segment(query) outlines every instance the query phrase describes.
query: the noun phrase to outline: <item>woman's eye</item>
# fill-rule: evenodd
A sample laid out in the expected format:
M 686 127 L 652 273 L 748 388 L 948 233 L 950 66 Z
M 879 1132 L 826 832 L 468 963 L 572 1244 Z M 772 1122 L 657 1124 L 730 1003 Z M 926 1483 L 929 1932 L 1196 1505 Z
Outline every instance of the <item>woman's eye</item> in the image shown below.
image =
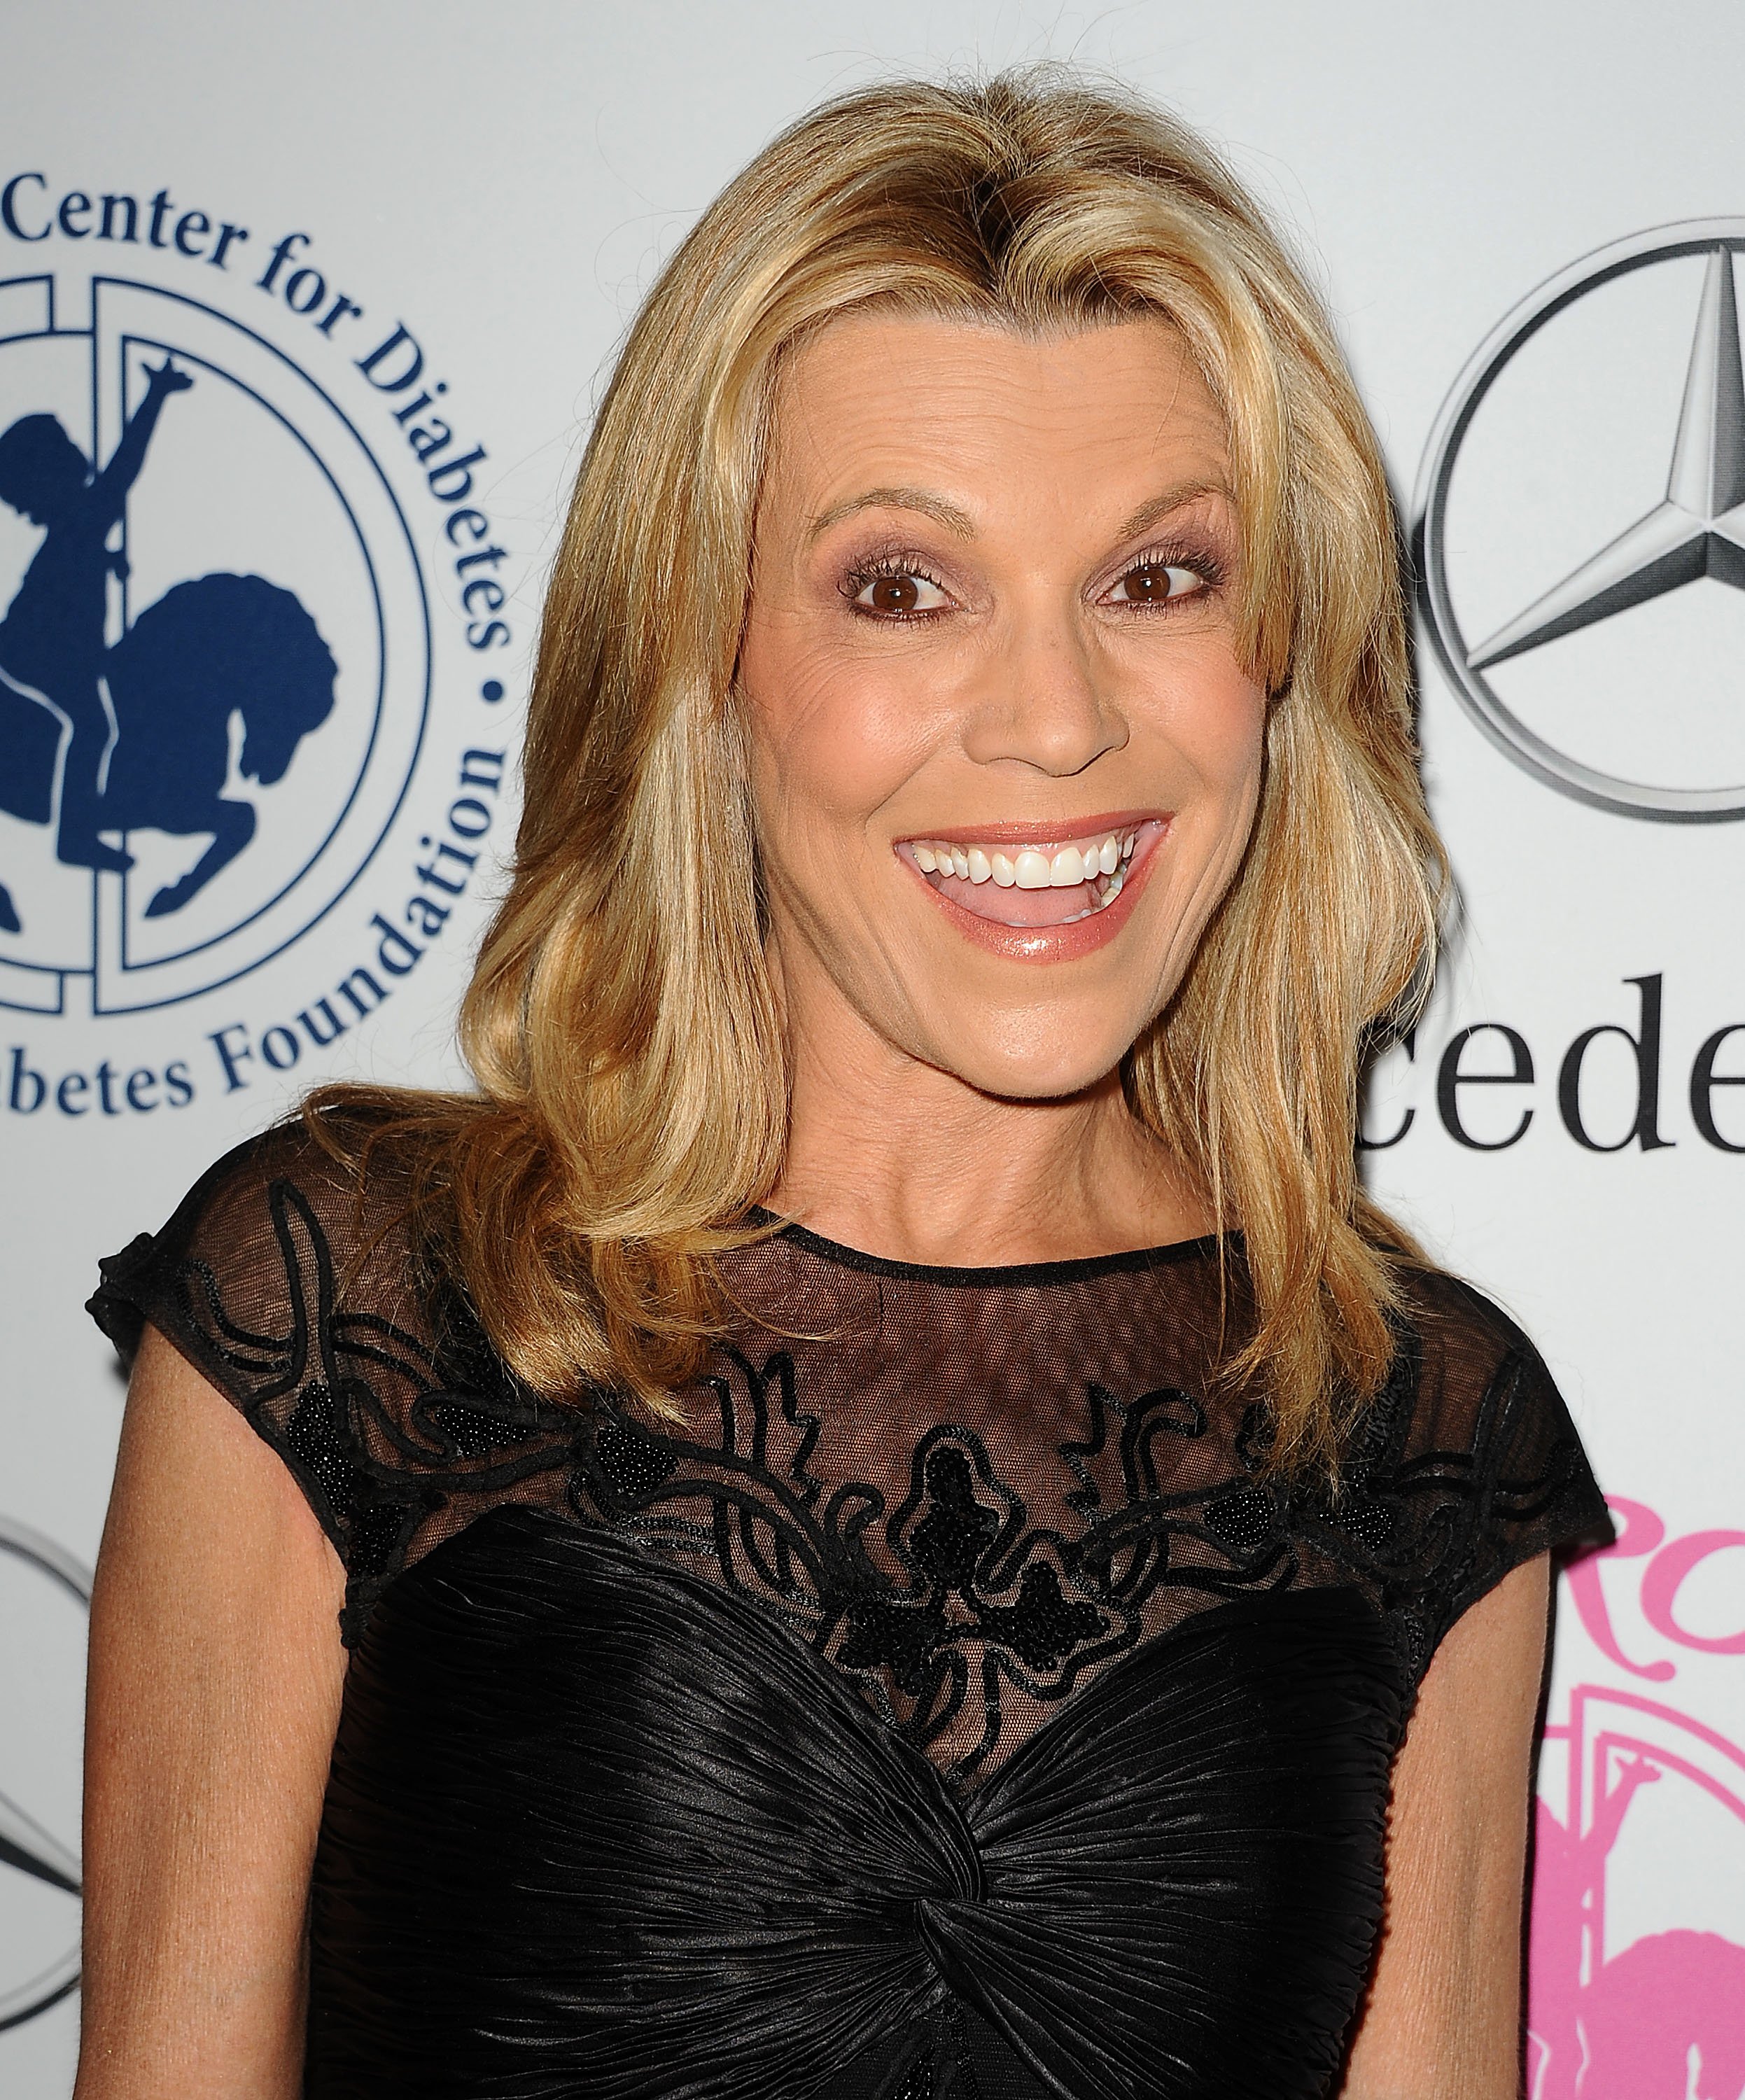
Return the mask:
M 881 574 L 868 579 L 851 600 L 856 609 L 879 615 L 898 617 L 942 609 L 949 602 L 942 589 L 917 572 L 902 571 Z
M 1174 602 L 1205 591 L 1208 581 L 1198 571 L 1184 566 L 1157 562 L 1141 562 L 1122 575 L 1108 594 L 1113 602 L 1152 605 Z

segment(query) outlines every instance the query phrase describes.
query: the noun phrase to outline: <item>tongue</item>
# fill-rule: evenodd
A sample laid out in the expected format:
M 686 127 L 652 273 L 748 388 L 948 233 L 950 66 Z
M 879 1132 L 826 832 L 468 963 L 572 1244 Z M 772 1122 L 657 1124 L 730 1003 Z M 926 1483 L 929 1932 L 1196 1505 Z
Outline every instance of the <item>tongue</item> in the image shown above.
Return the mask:
M 1029 889 L 1016 887 L 1002 888 L 990 880 L 979 885 L 954 876 L 932 877 L 934 886 L 956 904 L 984 919 L 1016 927 L 1043 927 L 1060 925 L 1097 904 L 1099 887 L 1093 883 Z

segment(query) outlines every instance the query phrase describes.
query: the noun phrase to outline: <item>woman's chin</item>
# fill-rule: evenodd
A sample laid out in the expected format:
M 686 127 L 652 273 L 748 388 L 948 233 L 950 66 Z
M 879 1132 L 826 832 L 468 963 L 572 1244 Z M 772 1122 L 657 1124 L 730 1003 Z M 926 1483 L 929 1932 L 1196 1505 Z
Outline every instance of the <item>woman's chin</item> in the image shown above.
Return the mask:
M 1129 1045 L 1126 1040 L 1088 1043 L 1083 1036 L 1069 1046 L 1056 1042 L 1011 1046 L 1005 1049 L 978 1046 L 967 1054 L 962 1043 L 936 1046 L 928 1061 L 979 1093 L 993 1098 L 1019 1101 L 1065 1101 L 1095 1088 L 1117 1070 Z

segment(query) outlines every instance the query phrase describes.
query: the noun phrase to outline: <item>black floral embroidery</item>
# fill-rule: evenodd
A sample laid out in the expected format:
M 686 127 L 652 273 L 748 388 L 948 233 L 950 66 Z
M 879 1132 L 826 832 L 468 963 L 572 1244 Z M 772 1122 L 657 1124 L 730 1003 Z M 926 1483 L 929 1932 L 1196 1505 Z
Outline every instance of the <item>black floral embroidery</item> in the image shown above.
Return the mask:
M 1043 1701 L 1064 1699 L 1087 1674 L 1144 1637 L 1147 1609 L 1160 1590 L 1177 1589 L 1214 1601 L 1302 1582 L 1315 1560 L 1377 1587 L 1403 1663 L 1421 1667 L 1430 1597 L 1472 1494 L 1443 1457 L 1406 1467 L 1393 1450 L 1416 1391 L 1416 1357 L 1406 1343 L 1338 1493 L 1238 1476 L 1209 1489 L 1171 1490 L 1162 1446 L 1205 1437 L 1208 1412 L 1192 1394 L 1161 1388 L 1125 1403 L 1098 1383 L 1086 1387 L 1087 1435 L 1058 1454 L 1077 1485 L 1062 1498 L 1082 1524 L 1075 1537 L 1029 1522 L 1023 1502 L 1002 1483 L 980 1440 L 961 1426 L 930 1428 L 914 1448 L 910 1494 L 892 1511 L 873 1485 L 851 1482 L 828 1494 L 807 1468 L 818 1423 L 798 1406 L 794 1359 L 779 1352 L 761 1365 L 731 1352 L 732 1373 L 708 1380 L 721 1428 L 716 1442 L 654 1434 L 601 1403 L 591 1453 L 571 1486 L 572 1503 L 584 1517 L 618 1524 L 647 1546 L 703 1560 L 724 1583 L 773 1603 L 817 1649 L 855 1679 L 887 1723 L 926 1748 L 951 1731 L 973 1693 L 985 1719 L 980 1740 L 953 1761 L 959 1776 L 972 1776 L 1000 1744 L 1005 1684 Z M 1117 1451 L 1123 1498 L 1105 1509 L 1091 1462 Z M 1394 1541 L 1403 1546 L 1397 1570 L 1385 1556 Z
M 119 1338 L 151 1317 L 223 1386 L 294 1472 L 348 1567 L 345 1637 L 355 1641 L 381 1588 L 432 1545 L 505 1500 L 555 1506 L 756 1599 L 851 1681 L 885 1723 L 967 1780 L 1011 1741 L 1011 1709 L 1062 1701 L 1109 1661 L 1203 1607 L 1309 1584 L 1354 1586 L 1372 1601 L 1414 1679 L 1453 1617 L 1518 1559 L 1602 1518 L 1602 1507 L 1556 1392 L 1519 1337 L 1492 1348 L 1481 1384 L 1448 1403 L 1445 1344 L 1432 1395 L 1423 1333 L 1402 1320 L 1390 1379 L 1350 1436 L 1337 1486 L 1268 1474 L 1267 1409 L 1161 1383 L 1122 1395 L 1111 1378 L 1064 1379 L 1060 1399 L 1076 1433 L 1029 1448 L 1040 1520 L 969 1423 L 910 1410 L 881 1485 L 820 1469 L 822 1400 L 806 1405 L 808 1384 L 830 1371 L 829 1352 L 720 1346 L 679 1431 L 641 1421 L 605 1392 L 570 1407 L 541 1401 L 508 1372 L 461 1293 L 408 1261 L 402 1283 L 360 1289 L 340 1272 L 322 1212 L 293 1180 L 279 1176 L 256 1185 L 253 1251 L 245 1265 L 182 1229 L 115 1258 L 93 1307 Z M 1469 1327 L 1487 1318 L 1445 1280 L 1438 1287 Z
M 356 1639 L 382 1586 L 403 1567 L 415 1535 L 454 1491 L 502 1490 L 535 1475 L 565 1467 L 575 1418 L 518 1387 L 487 1346 L 470 1311 L 457 1299 L 441 1308 L 452 1349 L 442 1352 L 408 1329 L 373 1312 L 342 1308 L 331 1243 L 311 1202 L 291 1182 L 276 1180 L 264 1192 L 273 1240 L 282 1263 L 289 1317 L 281 1332 L 262 1333 L 240 1325 L 227 1313 L 221 1280 L 206 1260 L 181 1261 L 170 1281 L 181 1332 L 192 1339 L 219 1383 L 238 1393 L 248 1419 L 281 1452 L 346 1563 L 349 1584 L 342 1625 L 348 1643 Z M 450 1380 L 457 1365 L 473 1374 L 459 1390 Z M 554 1453 L 553 1432 L 566 1440 Z

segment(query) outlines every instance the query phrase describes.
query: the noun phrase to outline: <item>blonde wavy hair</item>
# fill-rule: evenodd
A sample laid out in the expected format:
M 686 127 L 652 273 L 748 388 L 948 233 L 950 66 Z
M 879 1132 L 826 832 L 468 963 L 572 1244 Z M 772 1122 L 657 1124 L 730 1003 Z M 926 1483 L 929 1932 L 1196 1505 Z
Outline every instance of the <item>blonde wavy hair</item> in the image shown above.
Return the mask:
M 835 317 L 870 305 L 1036 331 L 1153 314 L 1180 333 L 1224 410 L 1245 543 L 1243 646 L 1271 695 L 1260 810 L 1244 866 L 1170 1007 L 1134 1045 L 1124 1069 L 1127 1102 L 1242 1235 L 1256 1310 L 1232 1373 L 1262 1380 L 1274 1412 L 1277 1463 L 1335 1456 L 1344 1418 L 1386 1375 L 1405 1239 L 1364 1197 L 1355 1169 L 1360 1048 L 1422 988 L 1434 944 L 1442 864 L 1416 774 L 1399 549 L 1378 448 L 1321 307 L 1243 188 L 1203 140 L 1146 104 L 1051 72 L 967 85 L 891 84 L 835 100 L 785 130 L 712 204 L 662 272 L 627 337 L 583 461 L 547 598 L 526 744 L 524 810 L 512 885 L 485 941 L 460 1021 L 477 1094 L 446 1096 L 327 1089 L 315 1118 L 343 1149 L 394 1133 L 423 1139 L 421 1189 L 495 1346 L 531 1388 L 559 1397 L 607 1385 L 670 1417 L 721 1315 L 718 1255 L 756 1233 L 748 1215 L 776 1185 L 787 1133 L 785 1047 L 764 946 L 756 837 L 734 681 L 748 593 L 754 520 L 784 354 Z

